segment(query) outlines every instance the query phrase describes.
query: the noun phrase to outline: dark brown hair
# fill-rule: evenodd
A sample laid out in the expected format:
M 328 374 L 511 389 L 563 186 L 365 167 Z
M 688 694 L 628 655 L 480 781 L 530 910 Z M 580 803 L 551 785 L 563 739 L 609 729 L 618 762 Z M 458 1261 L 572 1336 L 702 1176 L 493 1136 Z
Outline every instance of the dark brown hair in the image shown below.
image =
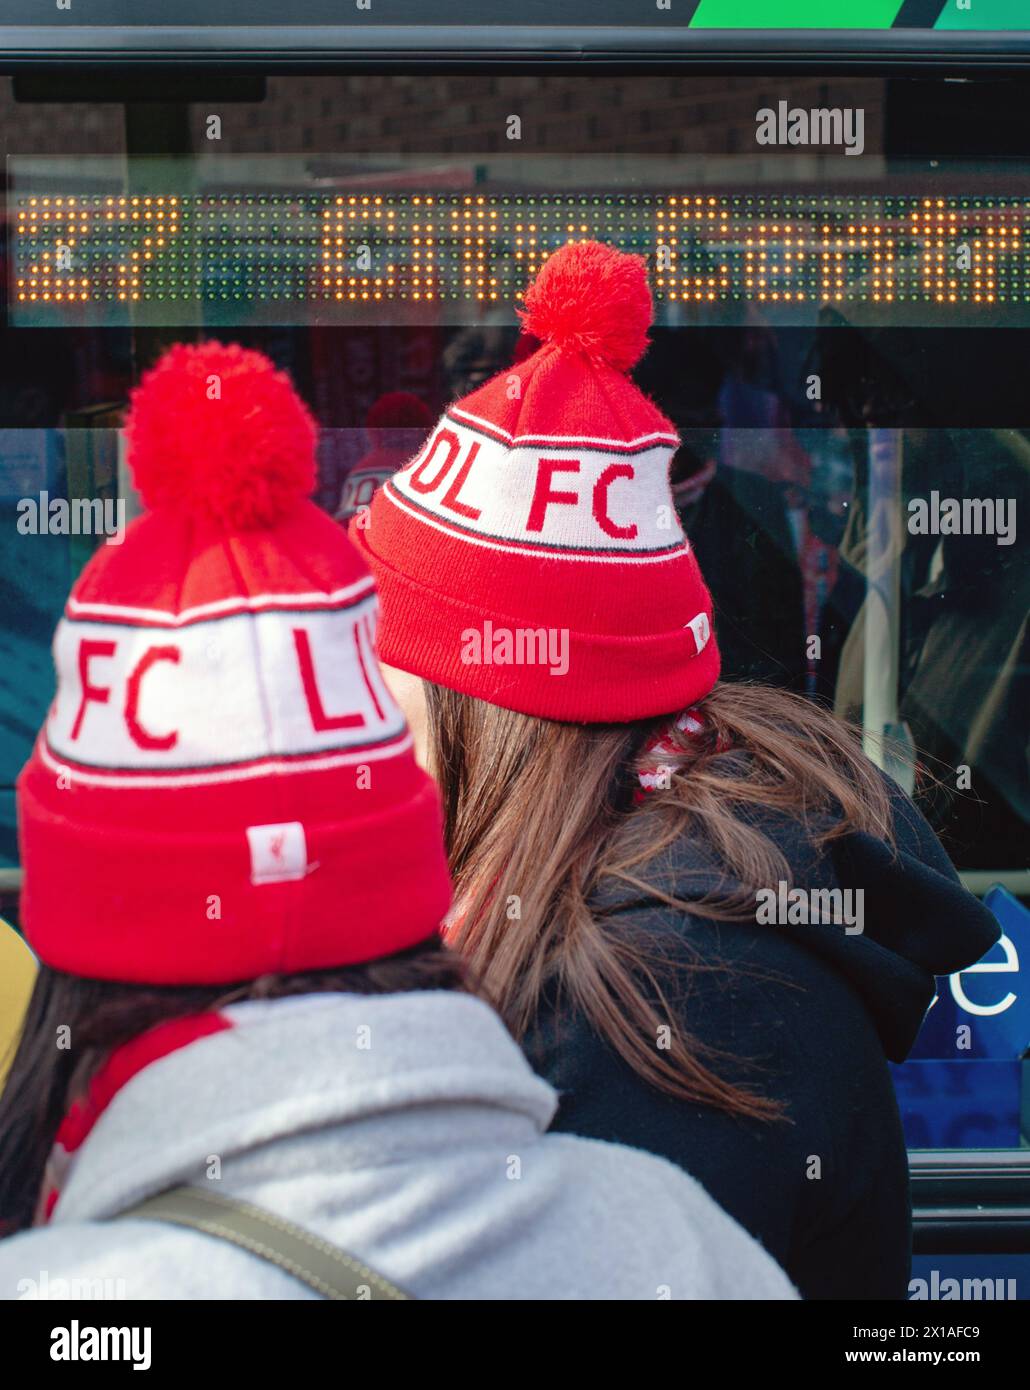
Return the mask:
M 891 839 L 890 803 L 882 777 L 862 752 L 858 733 L 810 701 L 772 687 L 720 683 L 699 707 L 705 730 L 697 736 L 672 732 L 670 717 L 619 725 L 565 724 L 515 713 L 427 683 L 430 769 L 441 787 L 456 908 L 448 939 L 465 955 L 516 1039 L 525 1039 L 545 991 L 557 991 L 638 1074 L 667 1094 L 755 1118 L 772 1119 L 780 1110 L 752 1087 L 728 1084 L 708 1063 L 713 1059 L 684 1029 L 666 998 L 660 945 L 611 927 L 596 906 L 597 896 L 614 887 L 710 919 L 754 921 L 757 890 L 792 877 L 782 852 L 748 817 L 757 808 L 775 808 L 805 823 L 817 844 L 859 830 Z M 734 887 L 684 900 L 689 885 L 661 882 L 660 855 L 682 837 L 695 837 L 708 846 Z M 664 786 L 635 799 L 638 769 L 659 759 L 646 749 L 650 735 L 670 727 L 677 767 Z
M 158 987 L 100 981 L 76 977 L 42 966 L 34 986 L 6 1085 L 0 1098 L 0 1235 L 7 1235 L 31 1225 L 47 1159 L 58 1127 L 70 1104 L 84 1095 L 93 1076 L 115 1048 L 167 1020 L 220 1009 L 232 1003 L 320 993 L 386 994 L 430 990 L 471 990 L 470 975 L 461 959 L 437 937 L 400 953 L 355 966 L 294 975 L 270 975 L 235 985 Z M 59 1030 L 66 1029 L 72 1046 L 61 1051 L 56 1042 Z

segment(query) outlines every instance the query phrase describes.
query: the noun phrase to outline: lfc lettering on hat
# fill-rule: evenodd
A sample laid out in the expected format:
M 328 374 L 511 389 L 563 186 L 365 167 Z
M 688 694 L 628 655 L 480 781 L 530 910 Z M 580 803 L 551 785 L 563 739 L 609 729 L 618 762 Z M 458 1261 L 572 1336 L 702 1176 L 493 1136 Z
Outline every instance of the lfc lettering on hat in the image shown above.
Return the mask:
M 443 483 L 462 451 L 462 443 L 454 431 L 448 428 L 440 428 L 432 438 L 425 452 L 416 463 L 410 479 L 410 488 L 423 495 L 433 492 Z M 440 506 L 456 514 L 472 520 L 479 520 L 482 511 L 461 501 L 460 492 L 480 448 L 480 441 L 471 441 L 467 446 L 464 460 L 440 501 Z M 448 451 L 433 477 L 425 476 L 441 445 Z
M 537 476 L 527 527 L 529 531 L 543 531 L 548 505 L 578 506 L 581 496 L 575 491 L 551 491 L 551 480 L 556 472 L 579 474 L 581 466 L 580 459 L 538 458 L 537 463 Z M 636 522 L 619 526 L 608 514 L 608 488 L 619 478 L 632 479 L 636 476 L 634 468 L 628 464 L 610 464 L 602 470 L 591 491 L 591 509 L 593 518 L 606 535 L 620 539 L 631 540 L 636 537 L 638 529 Z
M 54 645 L 61 678 L 47 728 L 48 743 L 57 755 L 87 766 L 118 768 L 199 768 L 231 765 L 278 756 L 288 758 L 379 742 L 403 730 L 403 721 L 383 683 L 373 656 L 374 598 L 339 610 L 238 612 L 209 623 L 188 624 L 170 631 L 124 623 L 63 620 Z
M 624 443 L 600 439 L 497 438 L 452 416 L 444 420 L 415 459 L 391 479 L 386 489 L 393 500 L 407 503 L 468 535 L 481 535 L 496 545 L 524 543 L 571 552 L 665 554 L 685 544 L 679 524 L 658 526 L 659 516 L 672 510 L 667 505 L 668 438 L 652 435 Z

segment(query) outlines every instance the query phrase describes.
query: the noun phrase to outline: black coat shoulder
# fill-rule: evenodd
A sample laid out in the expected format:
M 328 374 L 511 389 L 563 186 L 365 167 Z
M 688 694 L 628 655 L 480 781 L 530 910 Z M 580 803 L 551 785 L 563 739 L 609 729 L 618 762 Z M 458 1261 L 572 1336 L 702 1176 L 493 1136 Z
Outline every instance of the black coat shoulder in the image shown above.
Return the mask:
M 894 791 L 897 844 L 851 835 L 820 851 L 790 818 L 769 816 L 765 828 L 784 852 L 797 886 L 864 890 L 863 932 L 850 934 L 832 925 L 762 925 L 756 922 L 717 923 L 644 897 L 603 901 L 598 909 L 607 929 L 648 939 L 663 964 L 662 989 L 681 1026 L 705 1053 L 708 1065 L 736 1084 L 753 1086 L 782 1105 L 782 1119 L 759 1122 L 669 1097 L 641 1080 L 581 1017 L 549 997 L 525 1045 L 531 1062 L 561 1093 L 556 1129 L 636 1146 L 669 1158 L 688 1171 L 778 1259 L 806 1297 L 905 1298 L 911 1241 L 907 1157 L 886 1058 L 906 1055 L 934 992 L 934 973 L 962 968 L 978 959 L 998 935 L 995 920 L 962 886 L 932 831 L 909 799 Z M 676 878 L 688 895 L 706 887 L 703 854 L 684 843 L 655 869 L 664 886 Z

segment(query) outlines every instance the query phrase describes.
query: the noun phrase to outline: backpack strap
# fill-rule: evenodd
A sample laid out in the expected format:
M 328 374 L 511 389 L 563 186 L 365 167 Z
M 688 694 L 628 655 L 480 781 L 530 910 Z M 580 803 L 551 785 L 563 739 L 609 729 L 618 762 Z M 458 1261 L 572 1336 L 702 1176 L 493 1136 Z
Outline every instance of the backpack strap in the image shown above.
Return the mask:
M 265 1260 L 307 1285 L 323 1298 L 334 1300 L 409 1300 L 411 1296 L 338 1247 L 255 1205 L 185 1184 L 149 1198 L 111 1218 L 153 1220 L 184 1226 L 232 1243 Z

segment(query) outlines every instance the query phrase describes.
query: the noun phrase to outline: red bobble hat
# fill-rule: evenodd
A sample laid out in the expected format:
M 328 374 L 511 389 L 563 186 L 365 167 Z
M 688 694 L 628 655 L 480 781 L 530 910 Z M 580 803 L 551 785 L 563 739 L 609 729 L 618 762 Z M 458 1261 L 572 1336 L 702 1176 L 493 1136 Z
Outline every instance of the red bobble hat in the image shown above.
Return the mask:
M 376 576 L 382 608 L 378 645 L 382 661 L 437 683 L 512 710 L 560 721 L 619 722 L 683 710 L 709 692 L 720 674 L 710 596 L 676 514 L 668 478 L 671 457 L 679 442 L 674 426 L 626 375 L 645 351 L 653 310 L 643 259 L 590 241 L 566 244 L 549 258 L 526 293 L 522 327 L 541 347 L 448 409 L 420 452 L 377 493 L 369 512 L 351 521 L 350 532 Z
M 369 410 L 365 425 L 371 447 L 349 472 L 344 480 L 337 520 L 346 521 L 371 502 L 376 490 L 403 465 L 424 440 L 433 422 L 433 418 L 427 406 L 417 397 L 410 393 L 398 391 L 382 395 Z
M 451 902 L 437 792 L 414 760 L 410 735 L 372 656 L 378 605 L 373 580 L 335 523 L 306 499 L 314 486 L 316 426 L 285 374 L 259 353 L 211 343 L 171 348 L 134 391 L 126 429 L 130 466 L 148 512 L 98 550 L 74 586 L 54 640 L 57 694 L 18 787 L 25 935 L 42 961 L 79 976 L 153 984 L 219 983 L 340 966 L 394 953 L 434 935 Z

